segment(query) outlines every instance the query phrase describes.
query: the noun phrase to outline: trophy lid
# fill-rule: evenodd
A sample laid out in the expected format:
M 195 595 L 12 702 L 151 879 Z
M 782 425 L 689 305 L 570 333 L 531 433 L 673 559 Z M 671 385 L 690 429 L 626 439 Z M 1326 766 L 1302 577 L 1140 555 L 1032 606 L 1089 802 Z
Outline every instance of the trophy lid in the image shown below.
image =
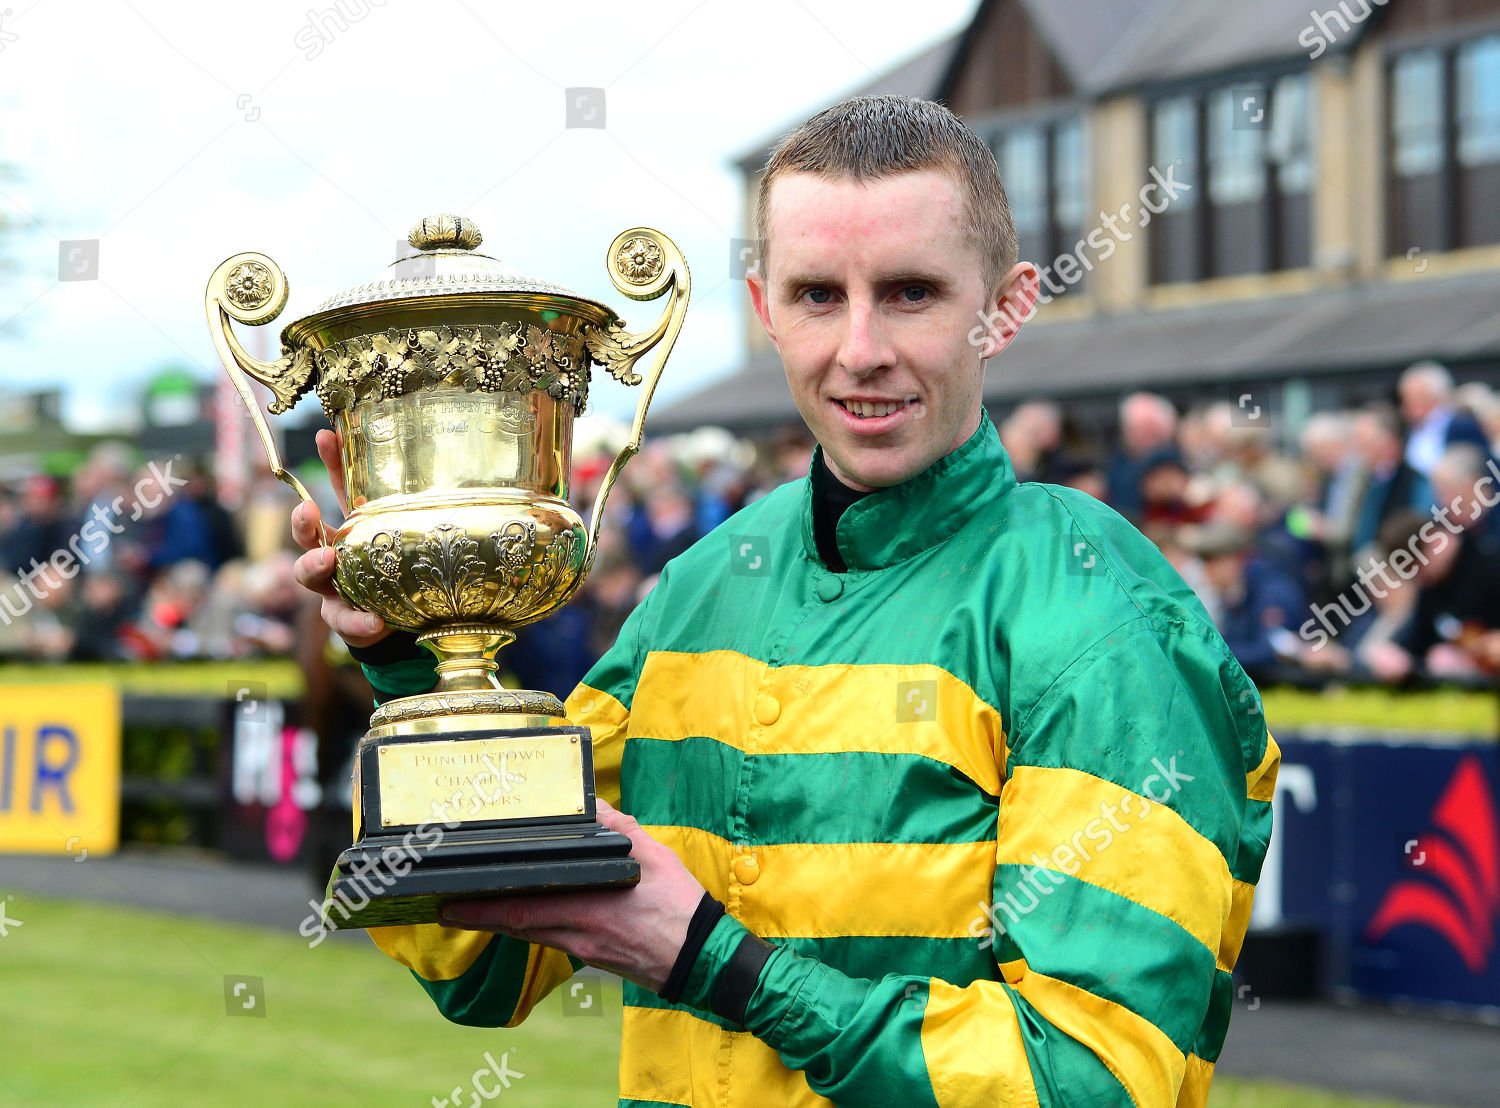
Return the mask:
M 538 295 L 556 297 L 585 303 L 613 316 L 608 306 L 559 285 L 522 274 L 489 255 L 477 252 L 484 238 L 473 220 L 446 212 L 425 217 L 412 227 L 407 240 L 413 250 L 389 265 L 378 279 L 335 294 L 317 307 L 311 317 L 366 304 L 387 303 L 450 295 L 497 294 Z

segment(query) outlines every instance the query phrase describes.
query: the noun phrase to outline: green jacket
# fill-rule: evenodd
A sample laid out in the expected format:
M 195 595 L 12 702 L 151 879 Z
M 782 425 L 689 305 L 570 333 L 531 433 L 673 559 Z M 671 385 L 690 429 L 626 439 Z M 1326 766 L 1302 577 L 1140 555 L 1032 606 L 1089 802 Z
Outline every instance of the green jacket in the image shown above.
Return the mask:
M 789 483 L 747 507 L 670 564 L 567 705 L 569 718 L 593 728 L 599 793 L 668 845 L 727 910 L 700 955 L 679 1005 L 626 982 L 619 1103 L 630 1105 L 1044 1105 L 1050 1107 L 1203 1105 L 1234 1002 L 1231 978 L 1271 828 L 1271 797 L 1279 755 L 1265 728 L 1258 695 L 1197 600 L 1153 545 L 1111 509 L 1072 489 L 1018 482 L 988 416 L 968 442 L 909 481 L 862 498 L 838 522 L 837 543 L 850 572 L 832 574 L 816 555 L 808 478 Z M 410 967 L 450 1020 L 512 1026 L 579 965 L 564 954 L 503 937 L 426 925 L 371 931 L 381 948 Z M 742 1028 L 709 1011 L 722 968 L 748 931 L 779 947 L 762 970 Z M 370 672 L 382 692 L 415 692 L 432 682 L 427 673 Z

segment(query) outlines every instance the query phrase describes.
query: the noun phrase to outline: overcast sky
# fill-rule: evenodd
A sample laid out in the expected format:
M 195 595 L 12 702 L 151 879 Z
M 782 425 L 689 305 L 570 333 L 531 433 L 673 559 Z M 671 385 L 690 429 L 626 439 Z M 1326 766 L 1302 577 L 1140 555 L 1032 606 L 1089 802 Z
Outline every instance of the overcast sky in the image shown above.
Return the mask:
M 204 323 L 203 290 L 211 270 L 230 254 L 253 249 L 272 256 L 288 274 L 292 300 L 263 341 L 337 290 L 377 278 L 413 221 L 444 209 L 473 217 L 486 237 L 483 249 L 516 268 L 610 303 L 636 329 L 655 318 L 661 304 L 636 304 L 616 293 L 603 272 L 604 249 L 619 231 L 636 224 L 657 226 L 679 242 L 694 273 L 694 300 L 657 398 L 666 401 L 735 366 L 743 354 L 744 284 L 729 281 L 730 238 L 744 234 L 740 180 L 729 160 L 963 25 L 976 0 L 930 0 L 920 5 L 872 0 L 653 0 L 649 3 L 485 3 L 477 0 L 272 0 L 243 5 L 135 0 L 0 0 L 0 72 L 0 161 L 12 167 L 0 186 L 0 207 L 21 228 L 0 242 L 12 265 L 0 275 L 0 390 L 65 384 L 71 420 L 93 426 L 117 416 L 153 371 L 175 362 L 208 379 L 220 370 Z M 565 126 L 565 89 L 604 88 L 605 129 Z M 60 243 L 99 239 L 97 280 L 58 281 Z M 597 411 L 628 413 L 634 396 L 608 381 L 593 392 Z

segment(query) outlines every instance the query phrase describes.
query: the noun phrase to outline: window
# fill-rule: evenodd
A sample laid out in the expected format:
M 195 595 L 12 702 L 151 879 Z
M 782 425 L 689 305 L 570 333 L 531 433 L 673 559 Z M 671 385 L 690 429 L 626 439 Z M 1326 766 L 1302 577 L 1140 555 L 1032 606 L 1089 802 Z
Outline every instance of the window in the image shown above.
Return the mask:
M 1500 242 L 1500 213 L 1493 199 L 1500 188 L 1500 34 L 1491 34 L 1468 41 L 1407 51 L 1393 57 L 1388 72 L 1388 177 L 1387 252 L 1395 257 L 1416 248 L 1430 252 Z
M 1152 281 L 1161 284 L 1237 274 L 1267 272 L 1309 264 L 1311 231 L 1310 218 L 1314 160 L 1312 88 L 1306 71 L 1282 75 L 1258 87 L 1238 84 L 1159 100 L 1150 109 L 1152 168 L 1177 165 L 1176 177 L 1194 186 L 1167 210 L 1154 216 L 1150 228 Z
M 1042 123 L 1029 123 L 993 133 L 989 143 L 997 161 L 1019 239 L 1020 258 L 1035 262 L 1039 268 L 1050 267 L 1062 254 L 1072 252 L 1083 235 L 1089 200 L 1085 128 L 1079 116 L 1069 116 Z M 1073 282 L 1080 285 L 1086 277 Z

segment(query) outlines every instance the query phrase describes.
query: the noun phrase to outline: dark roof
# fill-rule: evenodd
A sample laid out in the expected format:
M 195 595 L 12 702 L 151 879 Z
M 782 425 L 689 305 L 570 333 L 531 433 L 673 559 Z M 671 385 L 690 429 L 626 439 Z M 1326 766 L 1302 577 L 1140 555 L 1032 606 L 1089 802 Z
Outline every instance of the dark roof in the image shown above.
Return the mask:
M 1312 23 L 1308 0 L 1257 0 L 1253 3 L 1227 3 L 1223 0 L 1141 0 L 1125 4 L 1118 0 L 1018 0 L 1079 95 L 1089 97 L 1150 84 L 1164 83 L 1271 62 L 1308 57 L 1312 50 L 1299 41 Z M 961 68 L 969 61 L 966 47 L 996 0 L 983 0 L 935 95 L 946 98 Z M 1348 49 L 1384 11 L 1374 5 L 1374 15 L 1325 48 L 1332 50 Z
M 1253 3 L 1210 0 L 1018 0 L 1079 95 L 1084 97 L 1310 55 L 1311 51 L 1298 40 L 1311 24 L 1309 0 L 1257 0 Z M 894 94 L 946 100 L 990 8 L 1001 0 L 982 0 L 965 29 L 946 37 L 861 86 L 850 90 L 845 96 Z M 758 143 L 734 163 L 747 175 L 757 171 L 786 130 Z M 1373 4 L 1374 15 L 1328 46 L 1330 52 L 1350 48 L 1386 10 Z
M 1045 323 L 1045 309 L 987 369 L 984 401 L 1002 405 L 1034 397 L 1060 398 L 1114 396 L 1139 388 L 1203 388 L 1300 376 L 1319 377 L 1341 372 L 1397 370 L 1426 357 L 1458 364 L 1500 359 L 1500 270 L 1455 277 L 1430 277 L 1362 285 L 1307 294 L 1054 323 Z M 652 415 L 651 431 L 659 434 L 712 423 L 741 431 L 798 419 L 778 357 L 770 353 Z

